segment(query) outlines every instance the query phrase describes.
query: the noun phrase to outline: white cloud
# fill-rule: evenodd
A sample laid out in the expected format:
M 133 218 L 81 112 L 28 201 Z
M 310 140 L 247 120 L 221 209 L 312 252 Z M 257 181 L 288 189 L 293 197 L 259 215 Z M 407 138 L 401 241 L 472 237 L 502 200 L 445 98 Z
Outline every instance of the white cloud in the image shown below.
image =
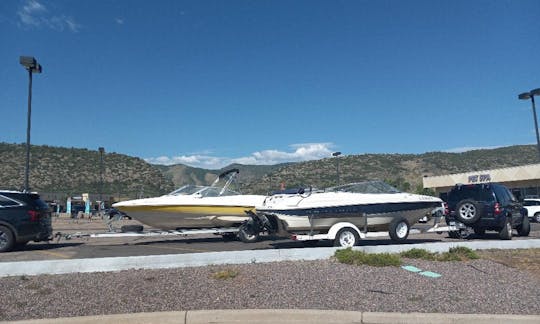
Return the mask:
M 236 158 L 218 157 L 205 154 L 184 155 L 180 156 L 170 157 L 163 156 L 154 158 L 146 158 L 145 160 L 150 163 L 156 164 L 171 165 L 180 163 L 195 167 L 211 169 L 218 169 L 233 163 L 256 165 L 269 165 L 287 162 L 296 162 L 319 159 L 331 156 L 333 143 L 306 143 L 304 144 L 294 144 L 290 146 L 294 151 L 287 152 L 276 150 L 266 150 L 255 152 L 248 156 Z
M 19 19 L 19 26 L 26 28 L 49 28 L 58 31 L 70 30 L 72 32 L 78 32 L 81 26 L 71 17 L 62 14 L 58 15 L 50 13 L 48 9 L 42 4 L 36 0 L 27 0 L 21 8 L 17 12 Z
M 115 18 L 115 22 L 119 25 L 123 25 L 125 21 L 123 18 Z

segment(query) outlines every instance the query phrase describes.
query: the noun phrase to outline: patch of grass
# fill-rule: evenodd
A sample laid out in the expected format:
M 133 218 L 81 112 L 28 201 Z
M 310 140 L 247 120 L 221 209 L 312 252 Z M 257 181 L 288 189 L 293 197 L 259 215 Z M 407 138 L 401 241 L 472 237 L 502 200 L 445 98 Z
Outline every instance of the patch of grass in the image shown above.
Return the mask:
M 415 248 L 410 250 L 399 253 L 402 257 L 414 259 L 435 260 L 436 258 L 436 253 L 432 253 L 424 249 L 421 249 Z
M 481 250 L 476 252 L 481 256 L 481 258 L 506 265 L 507 266 L 527 271 L 536 277 L 540 279 L 540 248 L 532 248 L 530 249 L 500 250 Z
M 465 247 L 456 247 L 454 248 L 450 248 L 448 252 L 442 254 L 441 256 L 442 260 L 439 261 L 466 261 L 470 260 L 479 259 L 480 258 L 476 252 L 469 248 Z
M 379 267 L 390 266 L 400 266 L 402 263 L 399 255 L 384 253 L 370 254 L 360 251 L 352 250 L 352 248 L 348 248 L 335 251 L 335 256 L 338 261 L 345 264 L 364 265 L 375 266 Z
M 414 259 L 421 259 L 431 261 L 466 261 L 480 258 L 476 253 L 476 252 L 466 247 L 456 247 L 454 248 L 450 248 L 448 252 L 442 253 L 433 253 L 423 249 L 413 249 L 405 251 L 400 254 L 402 257 Z
M 226 269 L 226 270 L 219 271 L 212 274 L 212 276 L 214 279 L 223 280 L 232 279 L 238 276 L 239 272 L 235 270 L 230 269 Z

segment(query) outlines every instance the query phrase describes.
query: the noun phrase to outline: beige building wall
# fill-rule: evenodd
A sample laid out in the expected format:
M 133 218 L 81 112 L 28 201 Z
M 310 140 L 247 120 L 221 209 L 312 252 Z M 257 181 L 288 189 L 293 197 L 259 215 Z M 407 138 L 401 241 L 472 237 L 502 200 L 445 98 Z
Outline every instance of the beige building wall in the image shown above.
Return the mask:
M 536 188 L 540 187 L 540 164 L 531 164 L 528 165 L 506 168 L 478 171 L 437 176 L 427 176 L 423 178 L 423 184 L 424 188 L 429 188 L 433 189 L 438 193 L 449 191 L 455 184 L 469 184 L 495 182 L 503 184 L 512 189 L 517 188 L 521 189 L 526 188 Z

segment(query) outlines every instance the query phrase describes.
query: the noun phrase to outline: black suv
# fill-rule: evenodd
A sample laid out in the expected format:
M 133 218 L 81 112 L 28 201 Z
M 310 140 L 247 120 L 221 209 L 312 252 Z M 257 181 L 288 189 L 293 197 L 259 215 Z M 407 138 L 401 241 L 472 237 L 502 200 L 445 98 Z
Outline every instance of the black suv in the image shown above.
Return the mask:
M 530 231 L 530 225 L 526 211 L 516 199 L 509 189 L 501 184 L 493 183 L 482 184 L 457 185 L 446 195 L 445 200 L 448 206 L 448 210 L 446 213 L 446 222 L 450 225 L 460 225 L 463 230 L 472 229 L 474 233 L 480 236 L 484 235 L 486 230 L 493 230 L 499 232 L 500 239 L 512 239 L 513 228 L 517 230 L 518 235 L 523 236 L 528 236 Z M 450 232 L 451 237 L 464 237 L 458 233 Z
M 52 234 L 51 217 L 51 213 L 47 204 L 41 200 L 38 194 L 13 191 L 4 191 L 0 190 L 0 252 L 4 252 L 12 250 L 16 246 L 21 246 L 31 241 L 45 241 L 50 240 Z

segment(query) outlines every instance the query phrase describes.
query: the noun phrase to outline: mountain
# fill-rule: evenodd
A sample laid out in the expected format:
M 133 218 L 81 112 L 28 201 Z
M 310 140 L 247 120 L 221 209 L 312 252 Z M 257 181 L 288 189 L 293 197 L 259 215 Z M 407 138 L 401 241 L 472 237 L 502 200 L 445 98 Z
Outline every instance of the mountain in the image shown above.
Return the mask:
M 157 196 L 168 192 L 185 184 L 208 185 L 223 171 L 233 168 L 241 170 L 238 180 L 242 192 L 264 194 L 279 189 L 282 183 L 287 187 L 310 186 L 321 188 L 336 185 L 336 168 L 339 160 L 340 182 L 345 183 L 371 179 L 382 179 L 405 191 L 422 192 L 422 177 L 506 167 L 538 163 L 538 153 L 535 145 L 522 145 L 493 149 L 477 150 L 459 153 L 432 152 L 421 154 L 371 154 L 351 155 L 304 162 L 273 165 L 245 165 L 233 164 L 218 170 L 195 168 L 179 164 L 171 166 L 152 165 L 139 158 L 115 153 L 104 153 L 103 194 L 119 197 Z M 70 194 L 99 193 L 100 158 L 99 152 L 85 149 L 53 147 L 49 146 L 32 146 L 31 153 L 30 185 L 33 190 L 44 192 L 54 192 Z M 25 145 L 0 143 L 0 189 L 22 189 L 24 180 Z
M 538 153 L 535 145 L 521 145 L 491 149 L 476 150 L 460 153 L 431 152 L 422 154 L 372 154 L 352 155 L 335 158 L 327 158 L 319 160 L 297 163 L 285 166 L 260 178 L 245 184 L 243 188 L 249 188 L 249 192 L 264 194 L 279 189 L 281 182 L 287 187 L 310 186 L 321 188 L 337 185 L 337 163 L 339 158 L 340 183 L 346 183 L 372 179 L 378 179 L 385 180 L 404 191 L 422 192 L 422 177 L 499 168 L 538 163 Z
M 99 193 L 100 181 L 100 152 L 85 149 L 44 146 L 37 146 L 31 145 L 30 174 L 29 179 L 31 190 L 42 192 L 51 192 L 78 195 L 82 193 Z M 106 196 L 136 197 L 140 195 L 149 196 L 159 195 L 172 190 L 173 184 L 163 176 L 159 169 L 141 159 L 117 153 L 105 153 L 103 157 L 103 189 L 102 193 Z M 23 189 L 24 181 L 26 148 L 24 144 L 16 144 L 0 143 L 0 189 Z

